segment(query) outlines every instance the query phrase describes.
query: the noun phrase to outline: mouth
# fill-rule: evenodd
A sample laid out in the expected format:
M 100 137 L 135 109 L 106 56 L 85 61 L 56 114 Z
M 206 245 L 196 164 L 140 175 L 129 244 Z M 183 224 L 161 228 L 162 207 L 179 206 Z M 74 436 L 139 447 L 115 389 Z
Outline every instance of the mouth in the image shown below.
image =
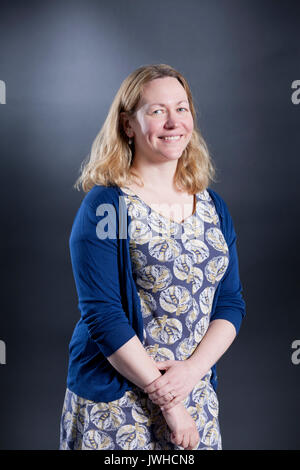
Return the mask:
M 165 142 L 169 143 L 176 142 L 180 141 L 183 137 L 183 135 L 175 135 L 171 136 L 162 136 L 158 138 L 162 140 Z

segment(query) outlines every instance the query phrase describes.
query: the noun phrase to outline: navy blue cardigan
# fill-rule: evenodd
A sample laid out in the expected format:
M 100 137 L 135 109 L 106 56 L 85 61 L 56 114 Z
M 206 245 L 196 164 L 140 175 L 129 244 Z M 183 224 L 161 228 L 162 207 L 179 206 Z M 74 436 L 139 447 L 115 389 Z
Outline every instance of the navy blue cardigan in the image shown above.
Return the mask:
M 135 335 L 143 341 L 143 321 L 140 302 L 136 286 L 133 278 L 129 247 L 129 237 L 127 229 L 131 219 L 128 213 L 122 192 L 118 186 L 100 186 L 96 185 L 86 194 L 76 214 L 69 241 L 72 266 L 79 301 L 78 305 L 81 315 L 75 327 L 69 346 L 69 362 L 67 382 L 68 388 L 79 396 L 95 401 L 108 402 L 122 397 L 125 392 L 132 389 L 133 384 L 112 367 L 107 358 Z M 226 271 L 215 292 L 210 320 L 225 319 L 231 322 L 238 333 L 245 310 L 245 303 L 242 296 L 242 286 L 240 281 L 236 245 L 236 235 L 231 217 L 224 201 L 214 190 L 207 188 L 215 204 L 216 210 L 220 218 L 221 229 L 229 248 L 229 263 Z M 211 383 L 216 391 L 217 385 L 216 364 L 212 368 Z M 104 231 L 109 233 L 106 238 L 101 235 Z

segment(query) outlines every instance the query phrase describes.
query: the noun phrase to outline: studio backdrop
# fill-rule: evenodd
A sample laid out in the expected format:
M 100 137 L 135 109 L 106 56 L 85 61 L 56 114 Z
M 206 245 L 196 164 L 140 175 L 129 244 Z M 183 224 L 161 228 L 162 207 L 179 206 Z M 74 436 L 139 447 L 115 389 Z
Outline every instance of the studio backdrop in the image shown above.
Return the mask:
M 0 132 L 2 251 L 1 274 L 0 363 L 0 449 L 57 449 L 59 444 L 59 425 L 66 384 L 69 342 L 79 315 L 68 244 L 74 217 L 85 193 L 73 189 L 82 162 L 90 152 L 91 144 L 102 126 L 112 101 L 124 78 L 141 65 L 162 63 L 171 65 L 186 77 L 190 85 L 197 111 L 197 122 L 207 144 L 217 169 L 217 181 L 212 186 L 226 201 L 235 224 L 240 272 L 247 312 L 237 339 L 218 363 L 220 419 L 224 449 L 300 449 L 299 423 L 300 417 L 299 387 L 300 383 L 299 251 L 300 55 L 299 2 L 272 0 L 151 0 L 68 0 L 34 1 L 2 0 L 0 10 Z

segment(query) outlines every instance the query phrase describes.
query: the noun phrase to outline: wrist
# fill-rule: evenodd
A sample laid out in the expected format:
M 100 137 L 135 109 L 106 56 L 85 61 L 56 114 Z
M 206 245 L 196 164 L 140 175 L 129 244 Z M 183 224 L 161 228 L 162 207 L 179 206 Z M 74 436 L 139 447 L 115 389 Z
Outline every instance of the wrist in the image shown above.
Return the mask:
M 171 416 L 175 414 L 179 411 L 185 408 L 182 402 L 181 402 L 176 405 L 175 404 L 172 408 L 165 410 L 161 410 L 163 415 L 166 417 L 167 416 Z
M 206 373 L 203 369 L 202 371 L 201 365 L 199 359 L 192 356 L 191 356 L 185 361 L 190 370 L 190 375 L 196 379 L 196 382 L 200 381 L 205 374 Z

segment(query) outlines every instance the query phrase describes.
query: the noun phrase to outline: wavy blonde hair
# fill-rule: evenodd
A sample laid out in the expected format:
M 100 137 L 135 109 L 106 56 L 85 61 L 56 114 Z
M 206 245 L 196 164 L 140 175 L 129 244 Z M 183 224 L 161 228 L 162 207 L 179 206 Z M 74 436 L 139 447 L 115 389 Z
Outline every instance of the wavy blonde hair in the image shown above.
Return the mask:
M 88 192 L 94 185 L 114 186 L 116 185 L 120 187 L 137 180 L 139 184 L 144 185 L 141 177 L 131 168 L 134 156 L 134 143 L 130 144 L 123 127 L 121 113 L 125 113 L 129 117 L 133 117 L 141 97 L 144 85 L 154 79 L 166 77 L 174 77 L 180 82 L 186 92 L 194 122 L 194 128 L 190 141 L 178 160 L 173 182 L 178 188 L 194 194 L 207 188 L 211 181 L 215 181 L 214 177 L 216 172 L 206 144 L 196 123 L 196 113 L 190 88 L 186 80 L 180 73 L 170 66 L 165 64 L 157 64 L 155 65 L 147 65 L 140 67 L 131 73 L 122 83 L 112 103 L 105 121 L 100 131 L 93 142 L 90 153 L 81 165 L 80 172 L 81 173 L 74 186 L 78 191 L 82 187 L 83 191 Z

